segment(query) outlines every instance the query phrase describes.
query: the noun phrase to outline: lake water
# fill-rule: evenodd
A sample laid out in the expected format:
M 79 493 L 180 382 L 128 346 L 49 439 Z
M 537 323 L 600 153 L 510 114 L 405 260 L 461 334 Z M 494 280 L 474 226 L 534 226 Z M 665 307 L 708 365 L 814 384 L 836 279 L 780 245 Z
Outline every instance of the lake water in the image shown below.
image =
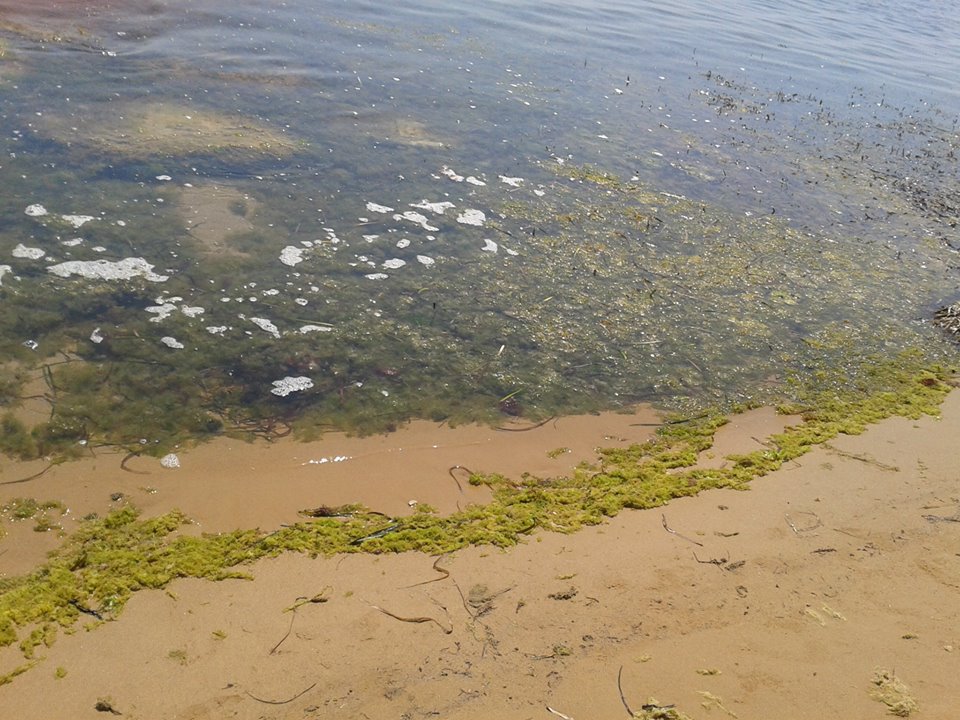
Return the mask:
M 812 378 L 855 385 L 872 363 L 918 346 L 933 360 L 952 357 L 955 349 L 929 321 L 933 309 L 957 299 L 960 198 L 956 158 L 960 104 L 960 21 L 951 3 L 796 3 L 500 2 L 479 3 L 235 2 L 172 0 L 168 2 L 0 3 L 0 135 L 5 146 L 0 168 L 0 359 L 6 371 L 0 401 L 12 406 L 31 374 L 44 365 L 52 418 L 43 431 L 7 449 L 26 455 L 93 441 L 164 450 L 188 436 L 239 428 L 267 435 L 326 429 L 383 430 L 412 417 L 493 421 L 511 414 L 531 419 L 647 401 L 678 410 L 784 398 Z

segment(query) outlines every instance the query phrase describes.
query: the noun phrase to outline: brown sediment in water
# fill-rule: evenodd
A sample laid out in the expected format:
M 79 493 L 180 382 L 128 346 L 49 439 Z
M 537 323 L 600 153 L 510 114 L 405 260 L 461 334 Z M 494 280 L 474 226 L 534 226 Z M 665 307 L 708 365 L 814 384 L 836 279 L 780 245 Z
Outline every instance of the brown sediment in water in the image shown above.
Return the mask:
M 251 219 L 256 213 L 259 203 L 247 193 L 222 183 L 181 188 L 178 203 L 186 231 L 201 244 L 202 251 L 208 255 L 219 257 L 249 257 L 249 254 L 231 245 L 230 239 L 238 234 L 255 231 L 255 227 Z
M 199 153 L 233 153 L 238 155 L 287 156 L 295 150 L 297 140 L 243 115 L 206 110 L 196 106 L 157 102 L 120 102 L 101 105 L 73 108 L 72 114 L 66 116 L 44 115 L 41 125 L 43 132 L 58 142 L 90 146 L 100 151 L 121 155 L 130 159 L 139 159 L 159 155 L 187 155 Z
M 960 429 L 960 393 L 948 395 L 939 418 L 887 419 L 858 436 L 841 436 L 752 484 L 751 491 L 717 490 L 676 501 L 660 510 L 629 512 L 572 535 L 542 533 L 506 551 L 474 546 L 436 560 L 418 553 L 315 558 L 292 553 L 253 564 L 254 582 L 179 580 L 162 591 L 137 592 L 117 621 L 36 648 L 42 663 L 0 689 L 0 705 L 17 718 L 102 717 L 94 707 L 102 699 L 125 716 L 207 718 L 390 717 L 428 715 L 465 720 L 494 717 L 550 717 L 546 706 L 571 718 L 624 717 L 623 700 L 636 712 L 653 698 L 699 720 L 724 714 L 722 707 L 742 718 L 882 717 L 888 710 L 876 696 L 878 668 L 893 668 L 923 717 L 950 717 L 955 705 L 955 679 L 960 671 L 960 573 L 957 566 L 956 436 Z M 285 468 L 272 446 L 224 446 L 203 465 L 184 452 L 182 469 L 158 472 L 155 460 L 137 459 L 129 467 L 153 472 L 134 481 L 163 487 L 164 477 L 191 479 L 197 484 L 245 447 L 265 461 L 248 472 L 283 495 Z M 738 450 L 753 449 L 752 430 L 736 419 L 731 423 Z M 377 455 L 380 467 L 391 471 L 407 451 L 395 447 Z M 492 463 L 523 458 L 487 445 L 482 451 Z M 17 647 L 0 650 L 4 669 L 23 662 Z M 244 512 L 255 513 L 265 496 L 251 496 Z M 645 431 L 626 416 L 623 432 Z M 99 493 L 94 477 L 87 479 L 87 491 Z M 236 495 L 251 487 L 241 476 Z M 396 488 L 393 499 L 402 506 L 405 495 Z M 590 423 L 570 433 L 581 439 Z

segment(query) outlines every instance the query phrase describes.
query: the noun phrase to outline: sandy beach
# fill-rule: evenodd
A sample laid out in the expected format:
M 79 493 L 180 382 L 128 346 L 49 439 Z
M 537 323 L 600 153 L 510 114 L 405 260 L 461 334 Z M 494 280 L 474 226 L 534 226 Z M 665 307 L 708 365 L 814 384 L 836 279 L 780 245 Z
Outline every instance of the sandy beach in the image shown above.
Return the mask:
M 958 488 L 960 393 L 951 393 L 939 418 L 888 419 L 859 436 L 842 436 L 740 491 L 714 490 L 649 511 L 626 511 L 607 523 L 569 535 L 540 532 L 513 549 L 472 547 L 438 559 L 417 553 L 312 558 L 291 554 L 254 563 L 251 580 L 178 580 L 163 591 L 138 591 L 116 621 L 58 638 L 38 665 L 0 689 L 4 716 L 26 719 L 103 717 L 113 711 L 129 718 L 620 718 L 668 704 L 692 718 L 883 718 L 895 711 L 930 718 L 951 718 L 960 697 L 960 533 Z M 28 484 L 2 486 L 3 502 L 18 495 L 61 499 L 71 508 L 62 525 L 88 512 L 109 510 L 111 493 L 120 493 L 152 515 L 179 506 L 206 532 L 294 522 L 301 507 L 357 499 L 385 512 L 410 511 L 409 500 L 432 503 L 444 511 L 484 499 L 480 489 L 458 490 L 451 465 L 480 470 L 559 472 L 594 445 L 638 441 L 653 431 L 647 415 L 609 415 L 559 421 L 530 432 L 512 433 L 479 428 L 441 429 L 417 424 L 399 434 L 363 440 L 335 438 L 316 444 L 277 443 L 269 446 L 226 441 L 183 453 L 179 470 L 162 470 L 155 459 L 137 458 L 121 471 L 117 455 L 60 466 Z M 703 463 L 723 463 L 722 454 L 753 449 L 787 420 L 763 409 L 732 419 Z M 0 570 L 7 576 L 36 565 L 56 538 L 7 521 L 0 545 Z M 4 673 L 22 661 L 15 645 L 0 652 Z M 545 452 L 577 441 L 576 450 L 549 459 Z M 4 465 L 3 481 L 32 468 Z M 353 459 L 319 463 L 332 452 Z

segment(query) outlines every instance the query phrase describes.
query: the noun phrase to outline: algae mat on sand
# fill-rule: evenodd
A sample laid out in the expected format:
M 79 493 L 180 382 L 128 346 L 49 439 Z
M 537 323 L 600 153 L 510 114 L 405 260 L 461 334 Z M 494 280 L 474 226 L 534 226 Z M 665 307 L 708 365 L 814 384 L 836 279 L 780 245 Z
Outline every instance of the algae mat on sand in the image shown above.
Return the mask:
M 0 645 L 11 645 L 19 640 L 25 663 L 0 675 L 0 683 L 11 681 L 35 663 L 37 647 L 51 645 L 59 628 L 72 633 L 83 615 L 101 623 L 115 618 L 135 590 L 163 587 L 180 576 L 216 579 L 245 577 L 241 567 L 257 559 L 290 551 L 318 554 L 353 552 L 378 553 L 412 551 L 444 554 L 471 544 L 509 546 L 537 530 L 572 532 L 583 526 L 597 524 L 627 508 L 649 508 L 714 487 L 744 489 L 752 481 L 839 434 L 859 434 L 869 424 L 894 415 L 916 418 L 924 414 L 935 415 L 952 382 L 952 370 L 937 367 L 924 369 L 906 357 L 898 364 L 875 365 L 869 389 L 842 395 L 834 390 L 809 394 L 809 406 L 783 409 L 803 413 L 804 421 L 773 437 L 769 447 L 746 455 L 730 456 L 731 466 L 719 469 L 696 469 L 698 454 L 711 446 L 716 429 L 727 421 L 720 415 L 667 422 L 653 441 L 627 448 L 601 450 L 595 463 L 581 465 L 571 476 L 543 479 L 527 476 L 517 482 L 498 475 L 472 475 L 471 483 L 489 485 L 494 501 L 442 517 L 424 506 L 412 516 L 392 519 L 356 506 L 330 509 L 329 516 L 263 533 L 256 529 L 197 536 L 179 532 L 190 520 L 177 511 L 153 518 L 141 518 L 132 506 L 117 510 L 105 518 L 88 520 L 45 564 L 30 574 L 0 582 Z

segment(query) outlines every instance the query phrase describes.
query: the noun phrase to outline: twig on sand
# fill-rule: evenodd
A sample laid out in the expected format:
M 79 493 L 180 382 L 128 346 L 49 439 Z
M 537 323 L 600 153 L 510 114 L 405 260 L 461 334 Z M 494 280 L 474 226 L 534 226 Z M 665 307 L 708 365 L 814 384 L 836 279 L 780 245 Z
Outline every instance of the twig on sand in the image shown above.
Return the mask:
M 623 666 L 620 666 L 618 673 L 617 679 L 617 683 L 618 689 L 622 703 L 631 718 L 635 717 L 634 713 L 630 707 L 625 697 L 622 687 L 622 676 Z
M 135 451 L 131 451 L 121 460 L 120 464 L 120 468 L 125 471 L 136 474 L 151 474 L 147 471 L 135 470 L 131 469 L 126 466 L 127 462 L 131 459 L 135 457 L 139 457 L 142 453 Z
M 556 418 L 556 416 L 550 416 L 544 420 L 529 426 L 521 428 L 512 428 L 501 426 L 497 426 L 495 429 L 499 431 L 512 432 L 525 432 L 533 430 L 545 425 Z
M 703 547 L 703 544 L 697 541 L 687 537 L 677 532 L 669 527 L 666 520 L 665 514 L 662 514 L 662 522 L 663 526 L 666 531 L 679 537 L 698 546 Z
M 931 523 L 942 522 L 953 522 L 960 523 L 960 511 L 951 516 L 943 516 L 928 514 L 921 515 L 921 517 Z
M 468 473 L 468 477 L 474 475 L 473 471 L 466 467 L 461 465 L 453 465 L 448 470 L 449 475 L 453 478 L 461 494 L 463 494 L 463 488 L 459 480 L 454 473 L 455 470 L 462 470 Z
M 554 715 L 558 716 L 564 720 L 575 720 L 571 717 L 554 709 L 549 706 L 546 706 L 546 710 Z
M 450 571 L 444 568 L 439 566 L 439 562 L 445 555 L 440 555 L 435 560 L 432 566 L 434 570 L 441 574 L 441 576 L 409 585 L 402 589 L 406 589 L 439 581 L 446 579 L 450 576 Z
M 280 646 L 291 634 L 296 615 L 296 612 L 299 607 L 306 604 L 313 604 L 326 603 L 330 599 L 326 596 L 326 592 L 331 588 L 328 586 L 312 597 L 302 596 L 298 597 L 293 605 L 285 609 L 284 612 L 291 612 L 291 620 L 287 631 L 284 635 L 269 652 L 270 655 L 274 654 Z
M 34 474 L 27 477 L 15 480 L 0 482 L 0 485 L 8 485 L 24 483 L 38 478 L 46 473 L 58 463 L 55 462 L 51 462 L 42 470 Z
M 270 651 L 269 653 L 270 655 L 274 654 L 283 642 L 288 638 L 292 631 L 292 629 L 296 616 L 295 609 L 292 614 L 288 629 L 284 636 L 280 639 Z
M 703 564 L 710 564 L 715 565 L 720 568 L 728 562 L 728 558 L 724 557 L 720 558 L 712 558 L 705 560 L 700 559 L 694 551 L 693 556 L 698 563 Z
M 434 623 L 446 634 L 450 634 L 454 631 L 452 626 L 448 629 L 443 626 L 438 620 L 432 617 L 425 616 L 411 617 L 403 617 L 395 614 L 381 607 L 371 604 L 372 607 L 386 615 L 402 622 L 413 623 L 425 623 L 430 622 Z
M 313 684 L 290 698 L 285 700 L 269 700 L 258 697 L 246 690 L 245 694 L 257 701 L 265 704 L 278 705 L 287 704 L 294 701 L 314 688 L 318 684 L 315 681 Z

